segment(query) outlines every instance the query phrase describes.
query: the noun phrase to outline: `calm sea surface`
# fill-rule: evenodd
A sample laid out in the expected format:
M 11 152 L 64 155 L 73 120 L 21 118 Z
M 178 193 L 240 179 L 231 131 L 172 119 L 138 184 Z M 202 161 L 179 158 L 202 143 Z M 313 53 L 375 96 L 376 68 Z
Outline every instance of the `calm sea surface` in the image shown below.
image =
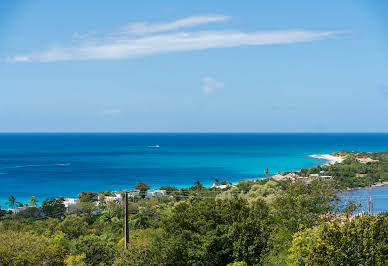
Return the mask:
M 388 134 L 88 134 L 0 134 L 0 206 L 6 207 L 5 203 L 11 193 L 18 201 L 25 202 L 32 194 L 41 201 L 46 198 L 61 196 L 75 196 L 81 191 L 97 191 L 131 189 L 138 181 L 143 181 L 155 188 L 165 185 L 190 186 L 198 179 L 205 185 L 211 185 L 215 178 L 224 179 L 234 182 L 244 179 L 260 178 L 264 177 L 264 169 L 268 167 L 271 173 L 288 170 L 297 170 L 304 167 L 311 167 L 326 162 L 307 155 L 329 153 L 343 149 L 365 151 L 377 151 L 388 150 Z

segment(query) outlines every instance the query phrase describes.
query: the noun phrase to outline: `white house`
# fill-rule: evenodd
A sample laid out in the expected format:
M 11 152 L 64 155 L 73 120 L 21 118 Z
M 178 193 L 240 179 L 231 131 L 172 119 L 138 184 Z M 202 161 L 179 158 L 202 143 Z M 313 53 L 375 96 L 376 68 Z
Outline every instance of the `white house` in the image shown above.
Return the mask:
M 121 204 L 122 200 L 122 196 L 119 194 L 117 193 L 113 196 L 105 196 L 104 199 L 105 202 L 109 202 L 116 201 L 116 200 L 120 202 Z
M 80 202 L 78 198 L 64 198 L 63 204 L 64 204 L 66 208 L 72 207 L 73 206 Z
M 23 207 L 12 208 L 14 209 L 9 209 L 7 210 L 11 210 L 13 214 L 16 214 L 21 212 L 27 209 L 29 207 L 27 206 L 21 206 Z
M 213 188 L 223 189 L 231 187 L 235 187 L 235 185 L 229 184 L 220 184 L 216 185 L 215 183 L 210 187 Z
M 147 191 L 146 197 L 144 198 L 149 198 L 161 196 L 166 196 L 167 194 L 166 190 L 150 190 L 152 191 Z

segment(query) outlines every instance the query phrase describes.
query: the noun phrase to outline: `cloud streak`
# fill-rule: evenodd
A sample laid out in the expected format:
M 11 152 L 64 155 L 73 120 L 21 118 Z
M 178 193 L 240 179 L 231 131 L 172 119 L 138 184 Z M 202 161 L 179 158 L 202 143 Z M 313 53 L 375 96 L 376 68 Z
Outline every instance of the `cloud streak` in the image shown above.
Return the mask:
M 44 51 L 18 55 L 8 58 L 8 62 L 27 62 L 34 61 L 45 62 L 77 60 L 120 59 L 124 59 L 158 54 L 221 48 L 229 48 L 247 46 L 272 45 L 280 45 L 304 42 L 308 42 L 325 39 L 341 33 L 337 31 L 318 31 L 296 30 L 261 31 L 253 32 L 231 31 L 203 31 L 181 32 L 164 32 L 171 31 L 184 27 L 196 26 L 213 22 L 225 21 L 229 17 L 221 16 L 214 16 L 212 17 L 192 17 L 165 24 L 130 27 L 132 34 L 108 35 L 107 37 L 92 41 L 84 40 L 68 46 L 64 45 L 52 47 Z M 134 36 L 133 33 L 142 34 L 141 36 Z
M 169 23 L 159 24 L 138 23 L 130 24 L 123 28 L 123 32 L 138 34 L 140 35 L 153 33 L 170 31 L 189 27 L 193 27 L 211 23 L 219 22 L 223 22 L 229 19 L 231 17 L 218 15 L 212 16 L 193 16 L 186 18 L 177 20 Z

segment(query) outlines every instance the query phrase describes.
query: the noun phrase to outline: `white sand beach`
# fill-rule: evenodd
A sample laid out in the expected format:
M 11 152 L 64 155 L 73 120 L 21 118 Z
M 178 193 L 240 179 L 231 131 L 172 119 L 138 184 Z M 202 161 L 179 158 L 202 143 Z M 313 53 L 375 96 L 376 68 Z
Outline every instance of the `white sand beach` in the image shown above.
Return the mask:
M 344 157 L 340 156 L 336 156 L 328 154 L 321 154 L 319 155 L 310 155 L 310 157 L 320 159 L 324 159 L 330 161 L 329 164 L 333 164 L 337 162 L 340 163 L 344 160 Z

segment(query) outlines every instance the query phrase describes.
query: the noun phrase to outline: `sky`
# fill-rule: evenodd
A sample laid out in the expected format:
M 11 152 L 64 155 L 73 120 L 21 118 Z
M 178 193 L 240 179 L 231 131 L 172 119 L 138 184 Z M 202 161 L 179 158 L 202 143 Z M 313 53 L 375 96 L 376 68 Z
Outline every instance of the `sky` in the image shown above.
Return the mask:
M 169 1 L 72 1 L 17 1 L 5 0 L 0 7 L 0 132 L 388 132 L 388 16 L 388 1 L 378 1 L 303 1 Z

